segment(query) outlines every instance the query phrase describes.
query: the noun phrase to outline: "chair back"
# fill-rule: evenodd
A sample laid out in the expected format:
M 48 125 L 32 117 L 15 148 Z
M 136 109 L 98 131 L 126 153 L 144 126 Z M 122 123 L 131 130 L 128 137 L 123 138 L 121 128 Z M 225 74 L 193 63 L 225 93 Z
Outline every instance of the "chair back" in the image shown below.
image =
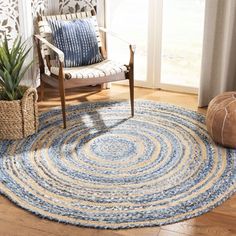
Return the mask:
M 82 12 L 75 13 L 71 14 L 58 15 L 44 16 L 40 16 L 39 21 L 38 19 L 39 34 L 48 41 L 51 42 L 52 42 L 52 31 L 48 21 L 51 20 L 66 20 L 70 21 L 71 20 L 80 19 L 91 18 L 95 28 L 97 37 L 98 45 L 100 49 L 102 46 L 102 44 L 100 36 L 99 29 L 96 16 L 96 14 L 93 9 L 92 11 Z M 48 46 L 47 45 L 42 43 L 41 48 L 43 57 L 44 56 L 52 56 L 52 55 Z

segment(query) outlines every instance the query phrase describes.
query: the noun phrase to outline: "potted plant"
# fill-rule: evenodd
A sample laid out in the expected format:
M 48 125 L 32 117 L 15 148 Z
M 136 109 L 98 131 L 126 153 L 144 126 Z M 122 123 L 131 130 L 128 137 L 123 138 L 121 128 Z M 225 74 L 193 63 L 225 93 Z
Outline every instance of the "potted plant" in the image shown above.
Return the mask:
M 32 64 L 32 62 L 27 65 L 23 68 L 25 60 L 31 49 L 26 50 L 26 43 L 22 42 L 21 38 L 17 38 L 14 42 L 12 47 L 10 49 L 9 47 L 7 38 L 6 37 L 0 45 L 0 139 L 19 139 L 24 138 L 36 132 L 38 128 L 38 121 L 37 98 L 37 93 L 36 89 L 23 86 L 20 85 L 21 79 L 22 81 L 24 75 Z

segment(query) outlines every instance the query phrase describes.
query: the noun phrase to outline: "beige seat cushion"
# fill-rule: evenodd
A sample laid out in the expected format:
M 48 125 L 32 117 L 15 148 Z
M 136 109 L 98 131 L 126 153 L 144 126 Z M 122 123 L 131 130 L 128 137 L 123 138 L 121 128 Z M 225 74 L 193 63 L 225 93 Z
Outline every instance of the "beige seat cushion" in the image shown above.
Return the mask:
M 207 128 L 210 134 L 214 141 L 222 145 L 227 147 L 236 148 L 236 92 L 226 92 L 214 98 L 210 103 L 208 109 L 206 118 L 206 122 Z
M 127 72 L 128 68 L 124 65 L 120 63 L 115 62 L 111 60 L 105 60 L 99 63 L 86 66 L 69 68 L 64 68 L 65 78 L 66 79 L 87 79 L 96 78 L 113 75 L 124 72 Z M 55 75 L 59 75 L 59 67 L 55 65 L 51 67 L 51 73 Z M 51 65 L 55 64 L 53 61 Z

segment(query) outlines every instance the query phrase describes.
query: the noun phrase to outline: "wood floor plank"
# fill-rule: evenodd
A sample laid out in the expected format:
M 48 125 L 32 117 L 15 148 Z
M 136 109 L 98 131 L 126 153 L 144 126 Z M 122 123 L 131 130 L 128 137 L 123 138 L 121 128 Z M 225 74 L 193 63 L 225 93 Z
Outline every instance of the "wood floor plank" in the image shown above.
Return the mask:
M 162 228 L 160 229 L 173 231 L 177 233 L 190 235 L 193 236 L 197 235 L 200 236 L 235 236 L 236 234 L 236 217 L 223 215 L 212 212 L 211 212 L 198 217 L 194 218 L 190 220 L 181 222 L 179 223 L 160 227 Z
M 190 234 L 180 233 L 167 230 L 161 229 L 158 235 L 159 236 L 192 236 Z
M 217 213 L 223 215 L 230 216 L 235 218 L 236 216 L 236 194 L 233 195 L 235 196 L 233 196 L 224 203 L 221 206 L 214 209 L 213 210 L 214 213 Z
M 131 236 L 158 236 L 159 232 L 160 232 L 160 228 L 158 227 L 154 227 L 152 228 L 138 228 L 134 229 L 116 230 L 97 230 L 96 235 L 97 236 Z M 82 234 L 82 236 L 87 236 L 87 234 Z M 80 234 L 81 236 L 81 231 Z
M 161 227 L 124 230 L 101 230 L 78 227 L 55 222 L 40 218 L 18 207 L 2 196 L 0 196 L 0 236 L 86 236 L 170 236 L 236 236 L 236 195 L 223 204 L 212 211 L 212 212 L 196 218 L 176 224 Z M 123 100 L 129 100 L 128 87 L 115 85 L 111 90 L 99 90 L 95 87 L 76 89 L 71 90 L 66 92 L 67 104 L 78 104 L 79 102 L 90 101 Z M 136 99 L 144 99 L 173 104 L 191 109 L 206 114 L 206 109 L 197 109 L 197 95 L 176 93 L 149 89 L 136 88 L 135 93 Z M 51 109 L 56 106 L 60 106 L 60 100 L 57 91 L 47 87 L 45 93 L 46 97 L 45 101 L 39 102 L 39 112 Z
M 26 226 L 20 226 L 11 222 L 6 221 L 1 219 L 0 222 L 0 235 L 3 236 L 58 236 L 55 234 L 47 232 L 49 231 L 38 230 L 32 229 Z

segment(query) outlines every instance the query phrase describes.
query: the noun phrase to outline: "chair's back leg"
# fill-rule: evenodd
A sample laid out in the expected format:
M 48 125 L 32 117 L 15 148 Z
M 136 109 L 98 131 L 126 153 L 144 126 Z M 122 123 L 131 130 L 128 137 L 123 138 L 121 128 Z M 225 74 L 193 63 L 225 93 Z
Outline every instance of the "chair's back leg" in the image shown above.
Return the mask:
M 66 129 L 66 108 L 65 91 L 64 81 L 63 68 L 63 63 L 60 63 L 59 76 L 59 87 L 61 102 L 62 111 L 63 121 L 64 129 Z
M 130 96 L 131 110 L 131 114 L 133 118 L 134 114 L 134 49 L 130 44 L 130 55 L 129 70 L 128 74 L 129 80 Z
M 131 111 L 132 118 L 134 115 L 134 81 L 133 76 L 130 75 L 133 74 L 129 72 L 129 80 L 130 94 Z

